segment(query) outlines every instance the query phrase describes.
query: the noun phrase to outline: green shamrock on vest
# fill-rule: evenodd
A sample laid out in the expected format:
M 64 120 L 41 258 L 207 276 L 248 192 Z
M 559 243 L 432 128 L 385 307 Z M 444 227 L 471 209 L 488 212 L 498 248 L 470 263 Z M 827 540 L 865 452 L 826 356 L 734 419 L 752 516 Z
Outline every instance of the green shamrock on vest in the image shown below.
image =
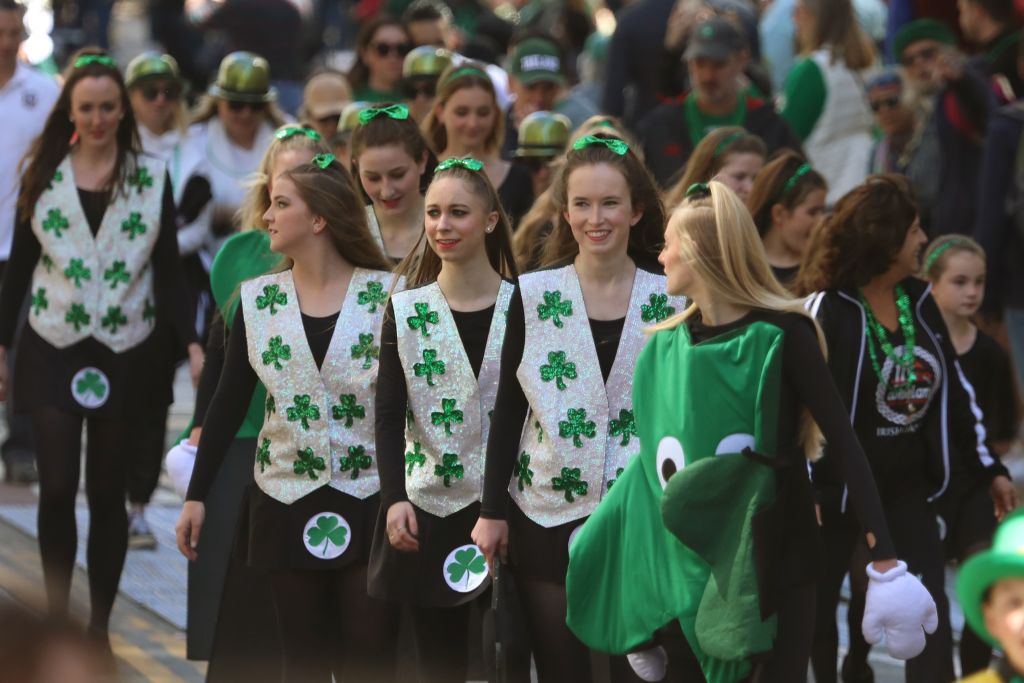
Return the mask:
M 456 551 L 454 561 L 445 567 L 453 584 L 457 584 L 465 578 L 465 587 L 468 588 L 471 577 L 485 573 L 487 568 L 484 555 L 475 547 L 471 547 Z
M 618 467 L 616 471 L 615 479 L 612 479 L 607 482 L 607 488 L 610 492 L 612 486 L 622 474 L 624 471 L 624 467 Z
M 456 409 L 456 399 L 442 398 L 441 402 L 442 412 L 431 412 L 431 418 L 432 424 L 436 426 L 444 424 L 446 435 L 450 436 L 452 433 L 451 425 L 454 423 L 463 423 L 463 411 Z
M 624 409 L 620 409 L 618 419 L 612 419 L 609 426 L 610 436 L 621 436 L 620 446 L 626 446 L 629 444 L 631 436 L 637 436 L 637 431 L 633 411 Z
M 534 473 L 529 467 L 531 456 L 523 450 L 518 459 L 514 464 L 514 475 L 518 480 L 518 491 L 524 492 L 524 486 L 532 486 L 532 477 Z
M 262 353 L 262 360 L 264 365 L 272 365 L 275 370 L 282 370 L 283 366 L 280 361 L 292 360 L 290 345 L 284 344 L 282 336 L 278 335 L 269 339 L 268 344 L 268 349 Z
M 668 299 L 667 294 L 651 294 L 649 298 L 649 304 L 641 304 L 641 317 L 644 322 L 660 322 L 666 319 L 675 313 L 675 308 L 667 305 Z
M 296 475 L 308 474 L 309 478 L 313 480 L 318 480 L 317 471 L 324 471 L 326 467 L 323 457 L 315 456 L 311 447 L 297 450 L 297 458 L 293 463 L 293 470 Z
M 326 556 L 330 545 L 344 546 L 348 531 L 344 526 L 340 525 L 338 517 L 331 515 L 321 515 L 315 522 L 316 526 L 308 530 L 307 535 L 309 545 L 314 548 L 324 545 L 322 556 Z
M 63 179 L 63 173 L 59 169 L 56 170 L 52 179 L 47 186 L 47 190 L 52 190 L 55 184 L 61 182 Z
M 72 258 L 68 267 L 63 271 L 65 276 L 70 280 L 74 281 L 76 288 L 81 288 L 81 280 L 91 280 L 91 269 L 84 266 L 84 261 L 81 259 Z
M 267 438 L 263 438 L 261 445 L 256 449 L 256 461 L 259 465 L 261 474 L 264 473 L 266 467 L 271 464 L 270 455 L 270 450 L 271 440 Z
M 46 294 L 46 288 L 40 287 L 32 294 L 31 307 L 33 308 L 34 314 L 38 316 L 41 310 L 45 310 L 48 309 L 49 303 Z
M 80 395 L 84 395 L 88 393 L 93 393 L 97 398 L 102 399 L 105 395 L 108 388 L 99 373 L 91 371 L 87 371 L 76 383 L 75 388 L 75 392 Z
M 271 415 L 276 412 L 276 404 L 275 400 L 273 396 L 268 394 L 265 405 L 266 419 L 269 419 Z
M 144 307 L 142 317 L 144 322 L 154 324 L 156 315 L 156 309 L 152 301 L 147 297 L 144 302 Z
M 352 428 L 354 419 L 365 419 L 365 407 L 357 403 L 357 397 L 353 394 L 343 394 L 339 396 L 340 404 L 331 407 L 333 420 L 345 420 L 344 426 L 347 428 Z
M 44 231 L 52 231 L 57 238 L 62 238 L 64 230 L 68 229 L 69 225 L 69 221 L 62 213 L 59 209 L 49 209 L 46 218 L 42 224 Z
M 442 465 L 435 465 L 434 475 L 443 478 L 444 487 L 450 487 L 452 478 L 462 479 L 464 475 L 464 466 L 460 464 L 458 455 L 451 453 L 444 453 L 442 457 Z
M 309 420 L 320 420 L 320 412 L 318 406 L 311 403 L 311 397 L 308 395 L 294 395 L 294 406 L 286 408 L 286 417 L 289 422 L 299 421 L 303 429 L 307 431 L 310 429 Z
M 434 374 L 442 375 L 445 374 L 445 363 L 441 360 L 437 360 L 437 351 L 433 349 L 425 349 L 422 354 L 423 362 L 414 364 L 413 369 L 416 377 L 426 377 L 428 386 L 434 386 L 433 377 Z
M 287 305 L 287 294 L 281 291 L 278 284 L 264 286 L 262 295 L 257 296 L 256 301 L 257 310 L 262 310 L 268 308 L 271 315 L 275 315 L 277 311 L 275 306 L 283 306 Z
M 405 462 L 407 466 L 407 476 L 411 476 L 414 466 L 421 466 L 425 465 L 426 455 L 421 451 L 421 444 L 418 442 L 413 442 L 413 451 L 405 453 Z
M 122 221 L 121 226 L 122 232 L 128 233 L 129 240 L 134 240 L 136 236 L 144 234 L 147 230 L 147 225 L 141 221 L 142 214 L 138 212 L 130 212 L 128 220 Z
M 573 468 L 563 467 L 561 470 L 561 476 L 552 479 L 552 486 L 555 491 L 564 491 L 564 497 L 567 502 L 575 502 L 574 495 L 587 495 L 588 489 L 588 482 L 580 480 L 581 472 L 580 468 Z
M 429 304 L 425 303 L 415 303 L 414 308 L 417 315 L 413 316 L 407 318 L 407 322 L 411 330 L 419 329 L 424 337 L 429 337 L 430 333 L 428 329 L 428 324 L 438 324 L 439 318 L 437 311 L 429 311 Z
M 563 438 L 572 438 L 574 446 L 580 449 L 583 445 L 580 436 L 585 436 L 588 438 L 594 438 L 596 434 L 596 426 L 594 422 L 587 419 L 586 410 L 582 409 L 568 409 L 567 414 L 567 421 L 559 421 L 559 436 Z
M 560 316 L 570 316 L 573 314 L 571 301 L 561 301 L 561 291 L 556 290 L 555 292 L 545 291 L 543 295 L 544 303 L 537 306 L 538 315 L 541 321 L 551 319 L 554 324 L 557 328 L 563 328 L 563 323 Z
M 116 289 L 119 284 L 128 284 L 130 281 L 130 275 L 126 268 L 126 261 L 118 260 L 113 262 L 112 267 L 104 271 L 104 280 L 110 282 L 110 290 Z
M 359 343 L 351 346 L 351 357 L 355 360 L 363 358 L 362 369 L 368 369 L 372 368 L 374 359 L 379 358 L 379 347 L 373 344 L 374 334 L 358 334 Z
M 87 313 L 83 304 L 77 303 L 73 303 L 65 316 L 65 322 L 74 326 L 76 332 L 79 332 L 82 326 L 90 324 L 91 319 L 91 315 Z
M 361 470 L 365 470 L 371 467 L 372 462 L 372 458 L 365 453 L 365 448 L 363 445 L 349 446 L 347 450 L 348 455 L 340 458 L 339 467 L 340 471 L 352 471 L 350 478 L 353 480 L 357 479 Z
M 540 366 L 540 374 L 543 381 L 548 382 L 554 379 L 559 390 L 566 390 L 566 385 L 563 378 L 572 379 L 577 379 L 577 372 L 575 363 L 566 361 L 566 354 L 564 351 L 548 352 L 548 364 Z
M 53 268 L 54 264 L 53 260 L 48 255 L 44 253 L 41 257 L 40 261 L 48 273 L 51 273 Z
M 136 188 L 138 194 L 142 194 L 145 188 L 152 188 L 154 180 L 146 167 L 140 166 L 134 175 L 127 180 L 128 185 Z
M 111 334 L 116 334 L 120 326 L 125 326 L 128 322 L 127 318 L 123 313 L 120 306 L 113 306 L 108 307 L 106 315 L 101 318 L 101 328 L 110 328 Z
M 534 420 L 534 427 L 538 430 L 537 439 L 538 444 L 543 442 L 544 430 L 539 420 Z
M 376 281 L 370 281 L 364 290 L 358 293 L 356 302 L 360 305 L 368 305 L 368 311 L 371 313 L 376 313 L 378 305 L 382 305 L 386 302 L 388 297 L 381 283 Z
M 411 428 L 414 425 L 415 421 L 413 412 L 410 408 L 406 408 L 406 418 L 407 428 Z

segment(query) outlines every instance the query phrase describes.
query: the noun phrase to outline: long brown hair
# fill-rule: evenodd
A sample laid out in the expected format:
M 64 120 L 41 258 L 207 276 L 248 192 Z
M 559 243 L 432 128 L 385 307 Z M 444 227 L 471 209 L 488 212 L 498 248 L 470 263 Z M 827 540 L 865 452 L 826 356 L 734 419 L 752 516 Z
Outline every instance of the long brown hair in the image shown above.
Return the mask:
M 484 171 L 471 170 L 458 166 L 453 166 L 435 173 L 431 185 L 444 178 L 453 178 L 462 181 L 472 194 L 483 200 L 487 213 L 496 212 L 498 216 L 498 221 L 493 231 L 485 234 L 484 244 L 490 264 L 503 278 L 510 279 L 517 277 L 518 271 L 512 247 L 512 232 L 511 223 L 501 204 L 498 194 Z M 396 268 L 396 273 L 407 276 L 406 286 L 410 288 L 435 281 L 440 273 L 442 262 L 431 248 L 422 249 L 419 244 Z M 426 238 L 424 233 L 419 240 L 423 242 Z
M 300 165 L 280 175 L 292 182 L 311 213 L 324 217 L 332 244 L 342 257 L 354 266 L 374 270 L 391 271 L 391 264 L 368 229 L 364 206 L 351 175 L 337 160 L 333 160 L 324 168 L 312 163 Z M 286 263 L 285 269 L 292 264 Z
M 426 161 L 424 172 L 420 178 L 420 190 L 422 195 L 430 183 L 437 158 L 431 153 L 420 129 L 411 116 L 406 119 L 394 119 L 384 115 L 380 115 L 356 127 L 349 142 L 352 173 L 362 191 L 365 202 L 369 204 L 371 200 L 363 189 L 359 174 L 358 159 L 365 150 L 369 148 L 392 146 L 399 146 L 416 162 Z M 386 104 L 374 105 L 375 108 L 390 106 Z
M 796 174 L 807 161 L 794 150 L 784 149 L 770 162 L 763 167 L 755 179 L 747 204 L 759 234 L 763 238 L 772 227 L 772 208 L 776 205 L 781 205 L 790 212 L 805 201 L 808 195 L 817 190 L 827 190 L 827 184 L 823 176 L 812 168 L 799 175 Z
M 403 22 L 388 15 L 381 14 L 365 22 L 357 35 L 355 51 L 355 62 L 347 74 L 348 81 L 354 91 L 367 86 L 369 81 L 369 68 L 362 59 L 361 54 L 371 43 L 377 31 L 381 28 L 387 26 L 394 26 L 400 29 L 406 35 L 406 39 L 412 46 L 412 41 L 407 28 Z
M 86 77 L 109 77 L 115 82 L 119 90 L 123 115 L 116 132 L 117 156 L 108 184 L 115 193 L 124 193 L 131 163 L 141 152 L 141 144 L 127 90 L 122 75 L 116 67 L 94 62 L 76 67 L 75 62 L 83 56 L 107 56 L 106 52 L 96 47 L 85 47 L 73 54 L 63 74 L 64 84 L 40 134 L 34 141 L 23 159 L 22 192 L 18 202 L 18 213 L 21 220 L 29 220 L 40 197 L 51 181 L 56 170 L 71 149 L 75 127 L 71 119 L 71 95 L 76 85 Z M 9 131 L 8 135 L 14 135 L 17 131 Z
M 801 52 L 808 53 L 823 47 L 830 48 L 832 64 L 841 61 L 849 69 L 859 71 L 869 68 L 875 64 L 877 55 L 872 41 L 860 27 L 855 15 L 851 0 L 798 0 L 814 18 L 814 25 L 812 35 L 802 40 Z
M 568 181 L 573 171 L 581 167 L 606 164 L 616 168 L 623 175 L 630 190 L 630 196 L 633 207 L 642 211 L 642 217 L 630 230 L 627 252 L 637 265 L 649 269 L 660 270 L 657 260 L 665 224 L 665 212 L 656 183 L 648 170 L 630 148 L 623 156 L 600 144 L 595 144 L 578 149 L 571 149 L 566 156 L 566 161 L 556 176 L 552 185 L 554 206 L 554 229 L 544 245 L 541 256 L 541 268 L 567 264 L 579 253 L 579 246 L 565 217 L 568 205 Z M 619 138 L 603 134 L 595 134 L 596 138 L 614 140 Z
M 871 175 L 865 182 L 842 197 L 822 226 L 812 233 L 802 265 L 794 284 L 794 291 L 802 295 L 828 289 L 850 289 L 864 286 L 874 278 L 887 272 L 896 259 L 918 214 L 911 187 L 907 178 L 896 174 Z
M 703 138 L 694 150 L 687 163 L 684 173 L 678 182 L 666 193 L 665 204 L 670 212 L 684 199 L 687 189 L 695 183 L 707 183 L 725 166 L 730 156 L 745 153 L 755 154 L 767 159 L 767 148 L 761 138 L 740 127 L 729 126 L 716 129 Z
M 498 102 L 494 85 L 487 73 L 484 65 L 476 62 L 468 61 L 456 66 L 452 65 L 442 73 L 438 80 L 435 106 L 424 119 L 422 126 L 424 136 L 435 154 L 439 155 L 449 146 L 446 129 L 436 115 L 436 108 L 445 106 L 454 93 L 462 89 L 481 88 L 491 96 L 495 124 L 485 143 L 487 153 L 497 153 L 504 139 L 504 117 Z

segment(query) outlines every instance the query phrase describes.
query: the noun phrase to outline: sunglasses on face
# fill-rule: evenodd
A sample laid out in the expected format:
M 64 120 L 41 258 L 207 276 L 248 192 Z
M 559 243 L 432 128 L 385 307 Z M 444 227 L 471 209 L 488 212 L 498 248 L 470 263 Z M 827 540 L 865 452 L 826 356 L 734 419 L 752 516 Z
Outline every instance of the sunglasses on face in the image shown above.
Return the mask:
M 165 86 L 149 85 L 140 87 L 140 92 L 145 100 L 150 102 L 154 101 L 162 94 L 166 100 L 171 101 L 177 100 L 181 95 L 181 88 L 169 85 Z
M 411 82 L 407 82 L 402 85 L 403 96 L 409 100 L 414 100 L 421 97 L 433 98 L 436 93 L 436 80 L 432 79 L 427 81 Z
M 870 106 L 873 112 L 877 113 L 885 108 L 892 109 L 897 109 L 900 105 L 900 100 L 896 97 L 880 99 L 870 101 Z
M 939 52 L 938 47 L 930 46 L 913 53 L 904 54 L 901 61 L 903 65 L 908 67 L 913 65 L 919 60 L 929 61 L 935 58 Z
M 390 54 L 404 58 L 407 53 L 411 50 L 411 46 L 407 43 L 386 43 L 380 42 L 371 46 L 380 57 L 386 57 Z
M 244 102 L 229 100 L 228 105 L 229 109 L 234 112 L 241 112 L 247 108 L 255 112 L 262 112 L 266 107 L 266 103 L 262 102 Z

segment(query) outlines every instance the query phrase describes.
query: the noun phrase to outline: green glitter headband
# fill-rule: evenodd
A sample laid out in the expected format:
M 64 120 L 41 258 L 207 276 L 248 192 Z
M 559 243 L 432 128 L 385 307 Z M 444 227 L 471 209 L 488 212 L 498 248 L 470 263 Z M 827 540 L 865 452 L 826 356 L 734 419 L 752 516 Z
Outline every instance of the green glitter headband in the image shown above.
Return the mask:
M 277 140 L 282 141 L 298 135 L 304 135 L 314 141 L 318 142 L 322 140 L 320 134 L 316 131 L 308 127 L 292 126 L 288 126 L 275 132 L 274 136 Z
M 688 200 L 693 197 L 702 198 L 710 195 L 710 187 L 708 183 L 694 183 L 688 187 L 685 196 Z
M 812 170 L 809 163 L 802 163 L 787 181 L 783 187 L 782 194 L 788 193 L 802 177 Z
M 116 64 L 113 59 L 105 55 L 83 55 L 74 61 L 74 68 L 80 68 L 92 64 L 98 64 L 112 68 L 116 68 Z
M 441 84 L 441 88 L 447 85 L 452 81 L 457 78 L 468 75 L 475 75 L 490 79 L 489 78 L 488 73 L 479 68 L 470 66 L 457 69 L 447 76 Z
M 409 110 L 407 106 L 403 104 L 395 104 L 387 106 L 369 108 L 359 112 L 358 118 L 361 125 L 365 125 L 382 115 L 395 120 L 405 120 L 409 118 Z
M 738 131 L 731 134 L 719 143 L 713 154 L 713 158 L 718 158 L 725 150 L 729 146 L 738 140 L 745 134 Z
M 573 150 L 581 150 L 588 147 L 600 145 L 605 147 L 617 155 L 624 156 L 628 152 L 629 148 L 628 144 L 621 140 L 616 138 L 604 138 L 591 135 L 587 135 L 577 140 L 573 145 Z
M 312 163 L 317 166 L 322 170 L 326 170 L 336 159 L 335 155 L 331 153 L 320 153 L 313 157 Z
M 434 171 L 438 172 L 457 167 L 477 172 L 481 171 L 484 167 L 482 162 L 472 158 L 450 158 L 439 163 Z
M 934 264 L 941 255 L 951 247 L 962 246 L 967 244 L 963 239 L 953 238 L 944 243 L 935 249 L 927 258 L 924 264 L 924 272 L 929 273 Z

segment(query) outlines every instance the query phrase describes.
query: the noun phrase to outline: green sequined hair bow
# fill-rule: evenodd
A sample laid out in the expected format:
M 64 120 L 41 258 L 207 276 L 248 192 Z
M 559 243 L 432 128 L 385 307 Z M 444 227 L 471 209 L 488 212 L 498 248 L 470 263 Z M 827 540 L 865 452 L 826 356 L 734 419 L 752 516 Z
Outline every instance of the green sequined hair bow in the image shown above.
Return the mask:
M 477 172 L 483 170 L 483 163 L 473 158 L 450 158 L 439 163 L 435 170 L 437 172 L 446 170 L 451 168 L 458 167 Z
M 396 104 L 387 106 L 369 108 L 360 112 L 358 116 L 361 125 L 366 125 L 371 121 L 381 116 L 385 116 L 392 119 L 399 120 L 405 120 L 409 118 L 409 110 L 407 106 L 403 104 Z
M 116 64 L 111 57 L 104 55 L 83 55 L 74 61 L 74 68 L 80 68 L 92 64 L 98 64 L 112 68 L 116 68 Z
M 321 153 L 313 156 L 312 162 L 322 170 L 326 170 L 336 159 L 335 155 L 331 153 Z
M 711 192 L 709 184 L 705 183 L 694 183 L 688 187 L 685 196 L 688 199 L 694 198 L 699 199 L 709 196 Z
M 316 131 L 308 127 L 294 126 L 288 126 L 275 132 L 275 138 L 280 141 L 288 139 L 297 135 L 304 135 L 314 141 L 318 142 L 322 140 L 321 135 Z
M 587 135 L 577 140 L 573 145 L 573 150 L 581 150 L 588 147 L 599 145 L 603 146 L 618 155 L 623 156 L 628 152 L 629 148 L 628 144 L 620 139 L 607 137 L 598 137 L 594 135 Z

